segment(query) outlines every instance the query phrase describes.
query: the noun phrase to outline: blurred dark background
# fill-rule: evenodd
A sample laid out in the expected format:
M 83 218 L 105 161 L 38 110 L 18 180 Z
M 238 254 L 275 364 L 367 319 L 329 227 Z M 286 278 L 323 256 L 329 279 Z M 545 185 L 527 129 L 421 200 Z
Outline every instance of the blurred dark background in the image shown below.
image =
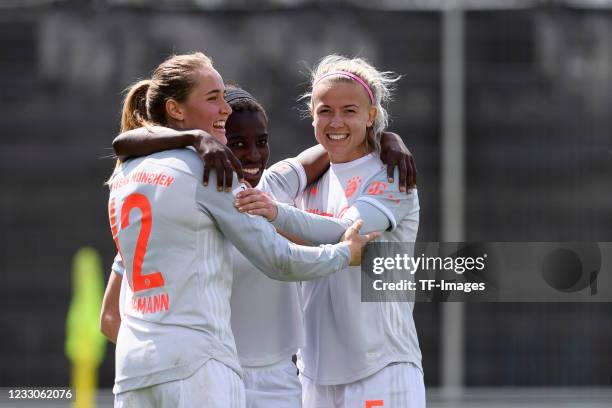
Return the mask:
M 71 293 L 71 264 L 74 253 L 82 246 L 91 245 L 102 254 L 107 278 L 115 250 L 108 225 L 106 180 L 114 165 L 110 144 L 118 129 L 123 88 L 146 76 L 171 53 L 202 51 L 210 56 L 226 81 L 236 81 L 255 95 L 269 111 L 273 161 L 293 155 L 314 143 L 310 121 L 301 119 L 297 97 L 305 90 L 308 68 L 329 53 L 364 56 L 380 68 L 403 74 L 391 108 L 391 128 L 402 136 L 416 159 L 421 209 L 419 241 L 441 241 L 441 33 L 443 1 L 383 1 L 376 6 L 367 1 L 120 1 L 6 1 L 0 2 L 0 235 L 0 267 L 3 289 L 0 296 L 0 386 L 67 386 L 70 364 L 64 355 L 65 321 Z M 465 43 L 465 239 L 477 241 L 612 241 L 612 8 L 604 1 L 482 1 L 464 11 Z M 467 386 L 612 386 L 612 304 L 606 303 L 465 304 L 464 376 Z M 441 385 L 441 306 L 417 303 L 415 313 L 428 387 Z M 110 343 L 99 375 L 102 387 L 113 386 L 114 349 Z

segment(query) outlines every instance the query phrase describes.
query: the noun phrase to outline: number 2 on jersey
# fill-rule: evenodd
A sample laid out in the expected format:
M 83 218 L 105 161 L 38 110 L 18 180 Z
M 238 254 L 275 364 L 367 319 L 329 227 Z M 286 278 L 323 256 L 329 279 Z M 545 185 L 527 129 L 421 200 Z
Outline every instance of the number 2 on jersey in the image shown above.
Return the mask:
M 142 273 L 142 267 L 147 247 L 152 225 L 152 214 L 150 202 L 145 195 L 134 193 L 126 197 L 121 208 L 121 228 L 123 229 L 129 226 L 129 215 L 132 209 L 139 209 L 141 213 L 141 224 L 139 232 L 133 260 L 132 283 L 132 289 L 134 293 L 144 290 L 162 286 L 164 285 L 164 279 L 161 272 L 155 272 L 144 275 Z M 114 198 L 109 201 L 109 214 L 112 233 L 117 247 L 119 249 L 117 233 L 115 201 Z

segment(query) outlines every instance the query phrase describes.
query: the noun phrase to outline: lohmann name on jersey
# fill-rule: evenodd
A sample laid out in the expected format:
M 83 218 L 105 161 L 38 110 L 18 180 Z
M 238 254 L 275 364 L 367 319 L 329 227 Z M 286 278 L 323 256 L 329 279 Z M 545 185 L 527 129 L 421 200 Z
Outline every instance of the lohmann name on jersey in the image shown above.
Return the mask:
M 143 296 L 133 297 L 131 302 L 134 310 L 143 314 L 148 314 L 160 312 L 167 312 L 170 306 L 170 302 L 169 293 L 163 293 L 147 296 Z

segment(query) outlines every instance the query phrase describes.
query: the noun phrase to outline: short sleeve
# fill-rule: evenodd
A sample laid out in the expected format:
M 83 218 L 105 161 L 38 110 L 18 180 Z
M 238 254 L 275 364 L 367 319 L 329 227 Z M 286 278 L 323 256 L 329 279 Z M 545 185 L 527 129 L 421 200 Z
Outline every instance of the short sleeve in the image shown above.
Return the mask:
M 288 204 L 293 204 L 297 197 L 306 187 L 307 180 L 304 168 L 298 160 L 294 158 L 290 158 L 281 161 L 275 164 L 269 169 L 265 171 L 257 187 L 259 189 L 271 194 L 276 201 Z
M 399 191 L 399 173 L 396 169 L 394 176 L 395 183 L 389 183 L 386 171 L 386 169 L 383 169 L 366 181 L 359 197 L 356 201 L 370 204 L 379 210 L 387 216 L 391 225 L 391 230 L 395 229 L 398 222 L 404 219 L 413 219 L 418 221 L 419 211 L 420 210 L 417 190 L 414 189 L 407 193 Z
M 120 275 L 124 275 L 125 269 L 120 253 L 117 253 L 117 254 L 114 259 L 111 269 L 114 272 Z

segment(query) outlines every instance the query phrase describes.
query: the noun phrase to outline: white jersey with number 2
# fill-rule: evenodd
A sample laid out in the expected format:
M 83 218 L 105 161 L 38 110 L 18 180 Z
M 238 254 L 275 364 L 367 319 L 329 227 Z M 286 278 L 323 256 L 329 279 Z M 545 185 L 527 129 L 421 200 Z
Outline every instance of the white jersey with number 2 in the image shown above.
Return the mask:
M 291 281 L 313 279 L 344 268 L 349 262 L 350 252 L 346 244 L 330 245 L 310 248 L 297 246 L 276 234 L 275 229 L 262 218 L 239 213 L 233 206 L 234 195 L 217 191 L 215 187 L 202 185 L 203 163 L 190 148 L 167 151 L 128 161 L 113 176 L 110 182 L 109 214 L 112 232 L 126 269 L 121 300 L 122 322 L 117 341 L 116 358 L 115 394 L 189 377 L 209 359 L 214 359 L 241 373 L 230 325 L 230 294 L 232 282 L 232 268 L 229 241 L 258 268 L 274 279 Z

